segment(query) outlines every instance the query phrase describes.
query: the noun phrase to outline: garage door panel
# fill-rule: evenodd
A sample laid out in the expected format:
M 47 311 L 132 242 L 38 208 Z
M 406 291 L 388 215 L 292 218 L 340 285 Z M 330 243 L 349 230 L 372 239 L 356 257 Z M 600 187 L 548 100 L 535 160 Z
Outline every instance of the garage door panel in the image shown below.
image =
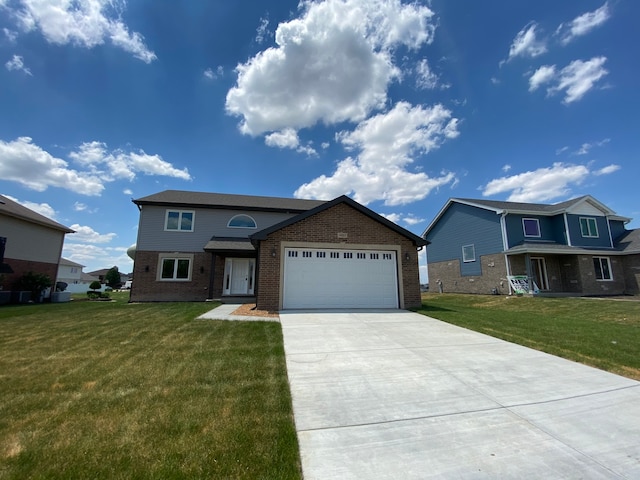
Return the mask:
M 394 251 L 345 250 L 321 249 L 285 249 L 283 305 L 284 309 L 301 308 L 398 308 L 398 297 L 396 255 Z

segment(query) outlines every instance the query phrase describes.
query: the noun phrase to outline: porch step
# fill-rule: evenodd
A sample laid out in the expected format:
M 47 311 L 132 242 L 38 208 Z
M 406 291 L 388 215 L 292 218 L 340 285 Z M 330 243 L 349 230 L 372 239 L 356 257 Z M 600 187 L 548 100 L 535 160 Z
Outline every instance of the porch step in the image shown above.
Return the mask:
M 224 304 L 251 304 L 256 303 L 256 296 L 224 296 L 219 299 L 219 301 Z

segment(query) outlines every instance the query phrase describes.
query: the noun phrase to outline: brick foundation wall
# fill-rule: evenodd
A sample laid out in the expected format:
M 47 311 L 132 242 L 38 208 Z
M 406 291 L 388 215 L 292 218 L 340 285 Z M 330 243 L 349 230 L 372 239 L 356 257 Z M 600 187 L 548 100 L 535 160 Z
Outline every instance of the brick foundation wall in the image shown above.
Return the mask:
M 509 290 L 508 283 L 506 279 L 506 266 L 504 254 L 495 254 L 491 255 L 485 255 L 480 257 L 482 276 L 463 276 L 459 273 L 461 272 L 459 259 L 433 263 L 428 263 L 429 286 L 429 290 L 435 293 L 439 292 L 439 280 L 442 284 L 442 290 L 446 293 L 458 293 L 491 294 L 495 288 L 498 294 L 508 294 Z
M 421 306 L 418 259 L 416 247 L 411 240 L 397 233 L 346 204 L 337 204 L 335 206 L 275 232 L 260 244 L 257 292 L 257 309 L 275 311 L 280 308 L 281 242 L 300 242 L 326 244 L 334 244 L 336 248 L 348 248 L 352 245 L 401 245 L 400 257 L 402 272 L 402 287 L 404 308 L 412 308 Z M 346 234 L 346 238 L 338 238 L 338 233 Z M 410 254 L 410 260 L 405 260 L 405 253 Z M 276 257 L 271 255 L 275 249 Z
M 625 275 L 625 293 L 629 295 L 640 295 L 640 254 L 636 254 L 634 255 L 630 255 L 623 258 L 623 263 Z
M 623 268 L 623 258 L 616 256 L 609 257 L 613 279 L 612 281 L 604 281 L 596 280 L 594 270 L 593 261 L 593 257 L 588 255 L 578 256 L 578 269 L 579 267 L 582 283 L 582 295 L 621 295 L 625 293 L 625 276 Z
M 168 252 L 155 252 L 137 251 L 134 263 L 133 279 L 130 297 L 130 301 L 135 302 L 160 301 L 205 301 L 209 296 L 209 282 L 211 270 L 211 254 L 203 252 L 193 254 L 191 281 L 157 281 L 159 262 L 159 254 Z M 220 277 L 220 289 L 222 280 L 224 265 L 219 269 L 216 265 L 216 272 Z
M 1 283 L 3 290 L 14 290 L 14 284 L 25 274 L 30 272 L 47 275 L 51 280 L 52 284 L 52 289 L 55 288 L 56 277 L 58 269 L 58 265 L 49 263 L 33 261 L 21 260 L 13 259 L 5 257 L 4 262 L 10 266 L 14 273 L 10 274 L 5 274 Z

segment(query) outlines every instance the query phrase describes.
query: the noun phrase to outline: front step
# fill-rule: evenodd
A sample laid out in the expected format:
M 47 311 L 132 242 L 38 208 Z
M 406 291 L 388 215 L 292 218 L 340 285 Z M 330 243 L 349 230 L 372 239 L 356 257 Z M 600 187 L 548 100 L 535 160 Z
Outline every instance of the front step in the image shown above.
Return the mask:
M 224 296 L 219 299 L 219 301 L 224 304 L 256 304 L 256 296 Z

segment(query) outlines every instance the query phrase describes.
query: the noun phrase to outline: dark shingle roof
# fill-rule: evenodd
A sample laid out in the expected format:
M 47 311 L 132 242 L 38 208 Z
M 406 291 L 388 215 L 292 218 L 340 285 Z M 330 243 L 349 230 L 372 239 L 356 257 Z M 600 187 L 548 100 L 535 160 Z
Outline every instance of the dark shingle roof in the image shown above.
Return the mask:
M 200 207 L 268 211 L 278 211 L 303 212 L 325 203 L 325 201 L 258 196 L 214 193 L 173 190 L 166 190 L 161 192 L 133 200 L 136 205 L 168 205 L 186 207 Z
M 519 202 L 497 201 L 491 200 L 462 198 L 454 199 L 464 202 L 488 207 L 493 209 L 502 210 L 510 210 L 532 212 L 548 213 L 555 212 L 569 208 L 569 207 L 582 201 L 587 196 L 583 196 L 563 202 L 554 204 L 531 203 Z
M 15 218 L 32 223 L 69 233 L 75 233 L 72 229 L 54 221 L 19 204 L 0 194 L 0 214 Z
M 634 229 L 626 232 L 620 237 L 616 240 L 615 244 L 615 248 L 626 253 L 640 253 L 640 229 Z

